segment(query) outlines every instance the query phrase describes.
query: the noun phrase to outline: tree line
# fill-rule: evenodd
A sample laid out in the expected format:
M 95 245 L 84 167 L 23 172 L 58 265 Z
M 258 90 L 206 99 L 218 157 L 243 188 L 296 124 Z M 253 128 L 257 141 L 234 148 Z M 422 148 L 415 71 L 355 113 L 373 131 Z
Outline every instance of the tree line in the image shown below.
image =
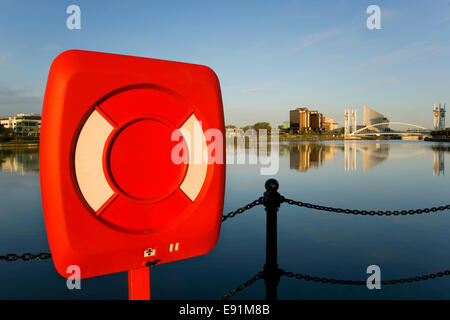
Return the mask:
M 245 132 L 250 129 L 253 129 L 257 131 L 255 132 L 259 132 L 260 129 L 264 129 L 267 130 L 267 133 L 270 133 L 272 128 L 268 122 L 258 122 L 252 125 L 248 125 L 240 128 L 241 129 Z M 225 128 L 228 129 L 237 129 L 239 128 L 234 125 L 226 125 Z
M 13 129 L 11 128 L 6 128 L 2 125 L 0 123 L 0 142 L 7 142 L 15 139 L 15 134 Z

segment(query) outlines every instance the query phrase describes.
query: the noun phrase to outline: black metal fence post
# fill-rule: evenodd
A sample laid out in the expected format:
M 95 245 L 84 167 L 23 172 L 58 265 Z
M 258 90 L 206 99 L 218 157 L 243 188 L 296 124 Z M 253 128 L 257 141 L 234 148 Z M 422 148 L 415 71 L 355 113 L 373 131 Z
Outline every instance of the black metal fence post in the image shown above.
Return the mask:
M 264 277 L 266 288 L 266 300 L 271 301 L 277 300 L 277 287 L 280 280 L 280 269 L 278 268 L 277 257 L 277 213 L 283 198 L 278 192 L 279 184 L 277 180 L 273 179 L 266 180 L 265 186 L 266 192 L 264 193 L 263 202 L 267 214 L 266 223 L 266 262 L 264 268 Z

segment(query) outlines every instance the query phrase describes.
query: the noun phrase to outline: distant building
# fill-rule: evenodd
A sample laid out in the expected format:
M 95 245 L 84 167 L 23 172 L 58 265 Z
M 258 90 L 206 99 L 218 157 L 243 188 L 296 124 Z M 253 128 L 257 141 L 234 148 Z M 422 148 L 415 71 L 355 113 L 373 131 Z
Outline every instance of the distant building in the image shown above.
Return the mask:
M 323 115 L 317 111 L 311 111 L 310 118 L 310 125 L 312 130 L 318 132 L 322 131 L 323 129 Z
M 369 108 L 365 105 L 364 104 L 363 115 L 363 125 L 366 126 L 370 126 L 375 124 L 384 123 L 386 124 L 382 125 L 381 125 L 368 128 L 368 130 L 373 131 L 380 132 L 385 131 L 389 129 L 389 119 L 382 114 L 377 112 L 374 110 Z
M 444 130 L 445 128 L 445 103 L 443 107 L 441 107 L 441 104 L 434 104 L 433 108 L 434 118 L 434 129 L 437 130 Z
M 323 131 L 323 114 L 316 111 L 309 110 L 306 106 L 301 108 L 297 108 L 294 110 L 290 110 L 290 130 L 294 133 L 305 131 L 305 132 L 314 131 L 318 132 Z
M 333 118 L 329 117 L 323 117 L 323 127 L 324 131 L 330 131 L 338 129 L 338 123 L 335 123 Z
M 291 110 L 290 113 L 290 129 L 295 133 L 303 130 L 308 131 L 310 130 L 310 112 L 308 108 L 307 107 L 303 107 L 301 108 L 296 108 L 295 110 Z
M 23 113 L 15 115 L 17 116 L 0 117 L 0 125 L 2 125 L 6 128 L 10 128 L 14 130 L 15 134 L 19 136 L 34 136 L 38 137 L 40 135 L 41 121 L 41 114 L 21 114 Z

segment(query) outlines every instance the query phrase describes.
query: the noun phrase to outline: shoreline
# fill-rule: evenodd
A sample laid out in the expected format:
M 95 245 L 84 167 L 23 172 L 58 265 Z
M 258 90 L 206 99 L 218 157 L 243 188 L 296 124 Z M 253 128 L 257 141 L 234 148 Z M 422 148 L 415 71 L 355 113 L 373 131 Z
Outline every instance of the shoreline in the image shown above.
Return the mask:
M 450 142 L 450 138 L 425 138 L 424 141 L 437 142 Z
M 294 141 L 292 142 L 299 141 L 321 141 L 340 140 L 345 140 L 344 137 L 323 136 L 279 136 L 279 141 Z
M 279 142 L 291 142 L 314 141 L 331 141 L 350 140 L 352 139 L 347 139 L 343 136 L 318 136 L 284 135 L 279 135 Z M 22 141 L 18 142 L 0 142 L 0 149 L 5 149 L 28 148 L 39 148 L 41 142 L 37 141 Z M 438 142 L 450 142 L 450 138 L 426 138 L 421 141 Z M 389 139 L 377 137 L 378 138 L 366 139 L 361 140 L 398 140 L 396 139 Z
M 40 143 L 39 142 L 39 141 L 24 141 L 16 142 L 18 141 L 14 142 L 0 142 L 0 149 L 7 149 L 26 148 L 39 148 Z

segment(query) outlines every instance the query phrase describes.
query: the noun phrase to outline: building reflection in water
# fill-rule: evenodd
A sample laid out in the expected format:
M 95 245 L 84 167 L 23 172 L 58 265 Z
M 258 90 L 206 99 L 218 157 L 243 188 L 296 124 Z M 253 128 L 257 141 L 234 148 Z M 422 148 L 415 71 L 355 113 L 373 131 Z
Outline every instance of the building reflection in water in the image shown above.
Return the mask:
M 370 143 L 372 144 L 363 144 L 357 143 L 353 141 L 344 141 L 344 167 L 346 171 L 352 170 L 353 171 L 357 169 L 357 159 L 356 155 L 358 150 L 362 155 L 362 171 L 364 172 L 376 166 L 382 162 L 387 160 L 389 156 L 390 145 L 388 144 Z
M 304 172 L 310 169 L 314 169 L 318 168 L 327 160 L 332 160 L 339 150 L 344 153 L 344 167 L 345 171 L 356 171 L 359 165 L 363 173 L 382 163 L 390 158 L 407 158 L 417 156 L 425 153 L 427 149 L 431 148 L 434 152 L 433 171 L 433 176 L 443 176 L 445 170 L 444 165 L 445 161 L 444 154 L 450 151 L 450 146 L 435 145 L 429 146 L 420 146 L 413 148 L 418 150 L 418 152 L 391 156 L 390 151 L 393 146 L 387 143 L 363 143 L 352 141 L 345 141 L 338 144 L 328 143 L 324 144 L 316 143 L 304 143 L 280 145 L 280 151 L 282 155 L 287 156 L 289 152 L 290 165 L 290 169 Z
M 434 151 L 433 164 L 433 176 L 439 176 L 444 175 L 445 171 L 445 165 L 444 167 L 445 160 L 444 156 L 445 152 L 450 152 L 450 146 L 444 146 L 434 145 L 433 144 L 432 149 Z
M 338 152 L 338 146 L 331 144 L 292 144 L 285 146 L 288 148 L 281 148 L 282 150 L 285 149 L 289 150 L 290 164 L 290 169 L 294 169 L 300 171 L 306 171 L 309 169 L 315 169 L 322 165 L 323 161 L 333 159 L 334 154 Z
M 358 167 L 357 159 L 362 162 L 362 171 L 365 172 L 385 161 L 390 157 L 390 151 L 391 145 L 386 143 L 361 143 L 353 141 L 345 141 L 342 143 L 300 143 L 280 144 L 280 156 L 289 156 L 290 164 L 290 169 L 296 170 L 304 172 L 310 169 L 317 169 L 327 161 L 332 160 L 339 151 L 344 152 L 344 169 L 347 171 L 355 171 Z M 27 173 L 39 173 L 39 153 L 38 149 L 0 149 L 0 172 L 6 172 L 17 173 L 23 175 Z M 434 144 L 430 146 L 423 146 L 422 153 L 429 148 L 434 152 L 433 157 L 433 176 L 443 176 L 445 172 L 445 153 L 450 153 L 450 145 L 442 145 Z M 244 152 L 244 159 L 246 151 L 258 157 L 257 149 L 253 153 L 248 147 L 240 151 Z M 228 152 L 231 148 L 227 148 L 227 161 L 228 159 Z M 362 156 L 357 158 L 357 152 Z M 410 154 L 406 157 L 416 156 Z M 268 151 L 270 155 L 270 146 Z
M 39 153 L 38 149 L 18 149 L 20 150 L 12 149 L 0 149 L 0 172 L 6 172 L 17 173 L 21 175 L 28 173 L 39 173 Z

